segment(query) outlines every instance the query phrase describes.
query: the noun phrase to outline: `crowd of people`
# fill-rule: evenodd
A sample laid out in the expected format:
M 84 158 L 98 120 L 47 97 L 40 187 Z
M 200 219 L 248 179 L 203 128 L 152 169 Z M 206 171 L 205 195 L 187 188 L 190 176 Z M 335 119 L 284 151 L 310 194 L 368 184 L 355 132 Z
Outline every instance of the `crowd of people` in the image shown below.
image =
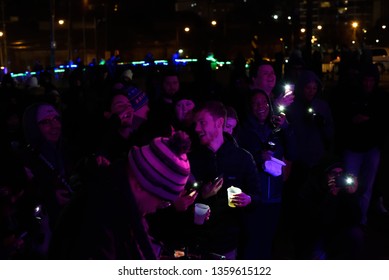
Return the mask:
M 278 78 L 271 62 L 259 59 L 251 63 L 249 69 L 234 67 L 227 87 L 219 83 L 206 63 L 200 63 L 190 82 L 182 82 L 178 67 L 151 68 L 144 75 L 144 83 L 137 83 L 137 72 L 130 68 L 108 69 L 102 66 L 75 69 L 67 75 L 67 87 L 56 87 L 49 70 L 27 78 L 23 85 L 17 85 L 9 74 L 3 77 L 0 89 L 1 120 L 0 225 L 0 259 L 7 259 L 337 259 L 364 259 L 365 234 L 369 223 L 369 211 L 375 210 L 384 215 L 388 214 L 384 204 L 383 166 L 387 149 L 388 134 L 384 127 L 387 122 L 385 107 L 388 95 L 379 85 L 379 71 L 372 62 L 345 63 L 335 88 L 324 88 L 321 73 L 317 73 L 300 59 L 300 68 L 287 67 L 288 72 Z M 210 206 L 203 224 L 194 223 L 194 207 L 197 202 Z M 227 189 L 232 186 L 240 189 L 229 204 Z

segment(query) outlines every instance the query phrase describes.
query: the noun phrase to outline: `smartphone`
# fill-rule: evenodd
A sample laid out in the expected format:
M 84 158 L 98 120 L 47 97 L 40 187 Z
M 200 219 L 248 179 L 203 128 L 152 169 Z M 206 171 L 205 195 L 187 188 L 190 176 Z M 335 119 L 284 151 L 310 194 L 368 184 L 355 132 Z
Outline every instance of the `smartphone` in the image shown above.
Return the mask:
M 22 240 L 28 235 L 28 232 L 22 232 L 18 237 L 17 239 Z
M 336 177 L 336 187 L 341 188 L 342 188 L 353 185 L 354 181 L 354 179 L 350 176 L 340 175 L 342 176 Z
M 198 192 L 201 186 L 201 182 L 197 181 L 194 182 L 188 185 L 187 189 L 186 194 L 191 196 L 195 195 L 196 192 Z
M 224 174 L 223 173 L 219 175 L 212 180 L 212 184 L 215 184 L 222 179 Z
M 279 107 L 278 105 L 278 113 L 281 114 L 286 114 L 284 113 L 286 108 L 285 107 L 284 105 L 280 105 Z

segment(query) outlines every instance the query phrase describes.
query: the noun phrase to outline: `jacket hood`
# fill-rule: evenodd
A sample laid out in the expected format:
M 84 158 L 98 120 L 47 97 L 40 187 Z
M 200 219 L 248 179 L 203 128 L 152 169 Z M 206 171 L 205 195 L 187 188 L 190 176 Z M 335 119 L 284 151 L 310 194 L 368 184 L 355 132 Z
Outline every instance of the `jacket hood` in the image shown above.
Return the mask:
M 304 88 L 308 83 L 312 82 L 316 82 L 316 83 L 318 87 L 318 91 L 315 97 L 313 98 L 316 98 L 321 94 L 322 90 L 322 85 L 321 81 L 317 75 L 313 72 L 309 70 L 304 70 L 301 74 L 296 84 L 295 91 L 296 97 L 300 99 L 303 99 L 303 92 Z

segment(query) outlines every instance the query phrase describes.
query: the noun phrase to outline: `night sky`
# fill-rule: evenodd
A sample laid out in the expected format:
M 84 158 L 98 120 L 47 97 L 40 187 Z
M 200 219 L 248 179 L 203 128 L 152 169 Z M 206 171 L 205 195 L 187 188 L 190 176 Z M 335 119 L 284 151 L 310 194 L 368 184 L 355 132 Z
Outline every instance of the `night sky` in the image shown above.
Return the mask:
M 149 32 L 153 25 L 162 21 L 171 21 L 195 18 L 197 15 L 187 15 L 184 13 L 180 16 L 175 13 L 175 0 L 84 0 L 88 2 L 92 8 L 87 10 L 86 15 L 86 20 L 92 21 L 95 15 L 98 21 L 103 23 L 106 16 L 108 19 L 110 32 L 120 37 L 121 33 L 132 37 L 134 33 L 140 33 Z M 45 36 L 46 30 L 39 30 L 39 24 L 43 22 L 49 23 L 51 19 L 50 2 L 53 0 L 0 0 L 5 3 L 5 19 L 6 27 L 9 37 L 9 41 L 37 41 L 40 37 Z M 227 15 L 229 20 L 237 22 L 251 20 L 256 21 L 260 18 L 265 18 L 269 19 L 271 13 L 269 12 L 278 1 L 259 1 L 249 0 L 248 9 L 236 8 L 234 12 Z M 71 17 L 74 22 L 81 22 L 83 11 L 83 0 L 59 0 L 55 0 L 56 14 L 56 20 L 63 18 L 65 19 Z M 114 4 L 118 4 L 119 8 L 117 12 L 112 11 Z M 127 31 L 129 29 L 133 30 L 131 32 Z

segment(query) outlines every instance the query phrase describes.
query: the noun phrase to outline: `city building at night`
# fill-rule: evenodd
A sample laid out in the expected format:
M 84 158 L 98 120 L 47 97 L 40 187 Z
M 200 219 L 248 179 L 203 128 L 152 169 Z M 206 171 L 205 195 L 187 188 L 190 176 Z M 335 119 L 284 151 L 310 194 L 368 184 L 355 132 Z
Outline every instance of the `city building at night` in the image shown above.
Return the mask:
M 344 43 L 359 48 L 365 45 L 388 46 L 389 40 L 387 24 L 389 24 L 389 3 L 383 0 L 285 0 L 267 1 L 245 0 L 168 0 L 164 1 L 152 0 L 143 1 L 73 0 L 50 0 L 30 2 L 18 0 L 1 0 L 0 49 L 0 63 L 10 69 L 19 70 L 32 69 L 37 62 L 47 67 L 81 59 L 85 64 L 93 60 L 107 59 L 113 55 L 119 55 L 123 61 L 141 60 L 150 52 L 156 59 L 168 59 L 180 49 L 182 58 L 197 57 L 211 52 L 223 59 L 231 59 L 239 52 L 248 58 L 253 55 L 253 49 L 265 57 L 274 57 L 275 52 L 283 52 L 286 56 L 293 48 L 317 48 L 325 52 L 332 51 Z

